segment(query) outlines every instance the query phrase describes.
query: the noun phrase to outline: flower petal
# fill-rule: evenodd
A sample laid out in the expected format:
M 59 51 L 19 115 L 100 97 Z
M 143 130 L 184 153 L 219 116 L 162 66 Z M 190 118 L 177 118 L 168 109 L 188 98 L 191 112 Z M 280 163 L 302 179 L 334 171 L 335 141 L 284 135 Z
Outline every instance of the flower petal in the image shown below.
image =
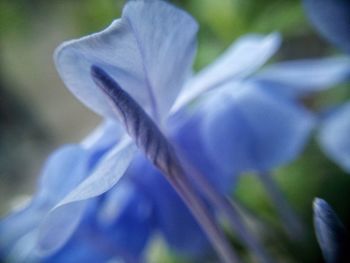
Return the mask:
M 63 209 L 56 208 L 53 211 L 49 213 L 43 218 L 38 230 L 38 238 L 36 250 L 40 256 L 44 256 L 44 257 L 53 253 L 63 246 L 68 240 L 76 229 L 79 224 L 84 213 L 88 203 L 85 199 L 84 201 L 72 203 L 63 207 Z
M 40 180 L 40 186 L 38 195 L 44 202 L 52 204 L 48 208 L 50 209 L 56 204 L 85 178 L 89 160 L 89 154 L 78 145 L 72 145 L 63 147 L 55 152 L 49 159 L 45 167 Z
M 154 227 L 154 215 L 153 206 L 148 197 L 146 196 L 127 180 L 123 180 L 122 182 L 103 195 L 89 200 L 89 204 L 77 229 L 65 245 L 55 253 L 45 258 L 46 262 L 106 262 L 114 258 L 121 258 L 128 262 L 140 262 L 140 258 Z
M 121 142 L 108 152 L 98 164 L 96 168 L 90 176 L 88 177 L 64 198 L 55 208 L 71 203 L 91 198 L 99 195 L 105 192 L 115 185 L 119 180 L 125 172 L 133 158 L 136 148 L 134 144 L 131 141 L 129 137 L 125 137 Z
M 133 184 L 127 181 L 116 187 L 107 193 L 106 199 L 103 204 L 99 209 L 97 216 L 100 227 L 103 237 L 107 238 L 111 244 L 115 247 L 115 250 L 125 257 L 139 259 L 154 229 L 155 225 L 154 205 L 149 197 L 147 196 Z
M 134 156 L 136 148 L 129 138 L 125 137 L 119 144 L 112 149 L 100 160 L 92 174 L 85 179 L 51 210 L 40 226 L 39 245 L 39 249 L 42 254 L 50 254 L 59 249 L 68 239 L 76 228 L 85 209 L 87 199 L 97 196 L 111 189 L 120 179 L 124 174 Z M 65 228 L 59 231 L 60 228 Z
M 311 92 L 320 91 L 331 87 L 347 80 L 350 78 L 350 59 L 346 57 L 332 57 L 334 58 L 313 59 L 299 60 L 276 63 L 271 66 L 267 67 L 256 75 L 255 74 L 254 79 L 265 83 L 266 87 L 276 92 L 292 97 L 304 95 Z
M 318 140 L 323 150 L 328 157 L 334 161 L 346 171 L 350 173 L 350 142 L 349 138 L 350 132 L 350 101 L 331 113 L 326 119 L 322 121 L 318 136 Z
M 308 14 L 311 21 L 319 32 L 330 41 L 344 50 L 349 53 L 350 51 L 350 5 L 349 1 L 343 0 L 304 0 L 304 7 Z
M 122 18 L 113 22 L 109 27 L 101 32 L 76 40 L 66 42 L 57 49 L 55 59 L 57 69 L 68 88 L 85 104 L 93 110 L 102 115 L 114 118 L 115 116 L 105 97 L 93 82 L 90 76 L 90 69 L 93 64 L 103 69 L 118 82 L 123 89 L 128 93 L 154 117 L 164 117 L 170 108 L 190 71 L 196 46 L 195 39 L 197 28 L 196 22 L 186 13 L 162 1 L 129 1 L 123 11 Z
M 239 80 L 251 74 L 266 62 L 276 51 L 279 47 L 281 42 L 279 34 L 274 33 L 264 37 L 259 35 L 248 35 L 241 38 L 228 48 L 228 50 L 209 66 L 205 68 L 201 71 L 187 83 L 184 89 L 180 94 L 171 111 L 174 112 L 204 92 L 217 87 L 235 79 Z
M 225 173 L 210 157 L 204 144 L 204 140 L 201 129 L 202 115 L 198 112 L 191 112 L 183 110 L 171 118 L 169 122 L 171 127 L 169 129 L 172 133 L 172 137 L 176 146 L 178 146 L 176 150 L 179 156 L 187 162 L 188 162 L 199 172 L 220 192 L 228 195 L 234 187 L 236 176 L 232 173 Z M 190 172 L 189 176 L 191 176 Z
M 157 222 L 159 229 L 169 246 L 179 252 L 194 256 L 195 255 L 203 255 L 203 251 L 210 251 L 210 246 L 206 237 L 189 210 L 179 196 L 171 186 L 165 179 L 163 175 L 142 156 L 140 155 L 135 161 L 128 172 L 132 180 L 138 187 L 141 191 L 146 193 L 153 200 Z
M 295 159 L 302 149 L 309 135 L 314 123 L 314 118 L 309 112 L 288 100 L 274 94 L 268 93 L 261 87 L 255 85 L 247 82 L 234 87 L 228 85 L 215 95 L 210 96 L 204 106 L 203 136 L 205 137 L 205 142 L 210 155 L 227 173 L 231 172 L 240 172 L 256 170 L 261 171 L 269 170 Z
M 116 143 L 121 137 L 123 133 L 123 130 L 119 124 L 113 120 L 104 120 L 98 127 L 81 142 L 82 147 L 85 149 L 93 151 L 94 150 L 98 147 L 99 148 L 107 148 Z
M 11 250 L 17 242 L 20 242 L 21 237 L 26 235 L 30 232 L 34 231 L 48 211 L 53 207 L 73 188 L 82 180 L 86 172 L 85 168 L 88 162 L 87 154 L 79 145 L 68 145 L 62 147 L 54 152 L 49 158 L 43 170 L 43 174 L 40 182 L 40 186 L 38 193 L 27 207 L 20 211 L 13 214 L 1 221 L 0 226 L 0 248 L 7 250 Z

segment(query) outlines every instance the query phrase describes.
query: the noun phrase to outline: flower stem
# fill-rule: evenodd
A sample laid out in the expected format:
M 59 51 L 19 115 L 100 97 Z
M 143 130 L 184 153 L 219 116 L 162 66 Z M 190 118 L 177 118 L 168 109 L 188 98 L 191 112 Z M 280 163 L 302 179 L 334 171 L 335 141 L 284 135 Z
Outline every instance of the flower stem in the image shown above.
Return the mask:
M 264 186 L 267 190 L 269 194 L 272 201 L 285 224 L 283 224 L 285 229 L 289 236 L 293 240 L 301 240 L 303 236 L 303 227 L 301 222 L 299 218 L 295 212 L 286 199 L 284 195 L 276 183 L 273 179 L 270 173 L 265 172 L 261 172 L 258 177 L 259 177 Z
M 226 197 L 219 193 L 197 169 L 189 164 L 190 163 L 185 163 L 185 167 L 192 177 L 207 199 L 227 218 L 230 225 L 237 233 L 239 237 L 245 245 L 255 253 L 260 262 L 265 263 L 272 263 L 273 261 L 258 239 L 249 231 L 235 207 L 231 204 L 230 199 Z
M 173 186 L 183 198 L 192 211 L 193 214 L 199 223 L 203 226 L 205 226 L 205 230 L 207 234 L 213 245 L 218 252 L 222 261 L 227 263 L 240 262 L 238 256 L 236 255 L 227 241 L 222 231 L 218 227 L 213 216 L 211 214 L 208 209 L 203 202 L 198 196 L 188 180 L 185 176 L 176 176 L 169 180 Z

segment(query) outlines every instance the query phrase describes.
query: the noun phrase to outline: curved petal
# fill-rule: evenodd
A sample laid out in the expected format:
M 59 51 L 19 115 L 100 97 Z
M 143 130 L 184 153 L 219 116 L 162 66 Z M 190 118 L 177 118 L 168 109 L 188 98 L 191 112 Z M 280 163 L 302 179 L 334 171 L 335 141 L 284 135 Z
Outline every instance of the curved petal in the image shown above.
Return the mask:
M 319 32 L 331 42 L 338 46 L 344 50 L 349 53 L 350 51 L 350 5 L 349 1 L 343 0 L 304 0 L 304 6 L 308 14 L 311 21 Z
M 0 226 L 0 247 L 8 250 L 12 247 L 30 232 L 34 231 L 41 221 L 51 208 L 55 206 L 59 200 L 80 182 L 85 175 L 85 168 L 88 162 L 88 158 L 87 154 L 80 146 L 74 145 L 67 145 L 55 151 L 48 160 L 43 170 L 43 174 L 40 183 L 40 187 L 38 193 L 27 207 L 20 211 L 13 214 L 1 221 Z
M 63 247 L 53 254 L 44 258 L 46 262 L 106 262 L 113 258 L 121 258 L 128 262 L 140 262 L 143 251 L 151 235 L 154 228 L 154 215 L 153 206 L 151 200 L 140 191 L 128 180 L 123 180 L 120 184 L 101 196 L 91 199 L 79 226 Z M 55 235 L 50 238 L 54 239 Z
M 331 87 L 347 80 L 350 78 L 350 59 L 346 57 L 332 57 L 334 58 L 313 59 L 289 61 L 274 64 L 266 68 L 253 77 L 256 80 L 265 83 L 265 86 L 273 91 L 290 97 L 301 96 L 311 92 L 320 91 Z
M 241 83 L 241 86 L 235 88 L 228 85 L 222 89 L 220 93 L 211 96 L 205 104 L 204 111 L 203 134 L 207 148 L 213 159 L 227 172 L 240 172 L 256 170 L 261 171 L 270 170 L 294 159 L 301 151 L 307 139 L 314 124 L 314 118 L 309 112 L 295 104 L 276 95 L 267 93 L 263 87 L 256 86 L 251 83 Z
M 26 233 L 17 240 L 17 241 L 12 248 L 11 246 L 10 252 L 6 257 L 6 259 L 0 258 L 6 262 L 24 263 L 27 262 L 40 262 L 39 257 L 35 252 L 35 247 L 37 239 L 37 232 L 35 228 L 27 233 Z
M 58 250 L 49 250 L 41 249 L 47 245 L 51 248 L 50 242 L 58 243 L 55 241 L 57 234 L 62 242 L 62 240 L 60 231 L 68 232 L 65 226 L 67 219 L 74 214 L 74 211 L 68 211 L 72 213 L 67 213 L 67 217 L 63 217 L 61 222 L 58 220 L 52 224 L 51 236 L 46 236 L 46 241 L 42 239 L 38 241 L 42 243 L 39 251 L 41 256 L 41 262 L 91 262 L 105 262 L 111 259 L 111 255 L 95 244 L 99 241 L 97 236 L 98 232 L 92 233 L 91 228 L 92 228 L 88 223 L 94 224 L 94 220 L 97 204 L 97 198 L 93 198 L 86 202 L 85 203 L 84 213 L 80 213 L 78 224 L 72 235 L 66 235 L 67 238 Z M 72 206 L 68 206 L 74 209 L 74 205 L 80 206 L 83 202 L 78 202 Z M 73 224 L 68 224 L 69 229 Z M 78 217 L 73 217 L 74 221 Z M 43 242 L 49 242 L 46 244 Z
M 71 236 L 78 226 L 85 211 L 87 203 L 86 201 L 71 203 L 67 205 L 62 209 L 56 209 L 44 216 L 41 220 L 38 231 L 38 238 L 36 250 L 40 256 L 44 257 L 55 252 L 65 244 Z
M 127 137 L 107 153 L 100 161 L 94 171 L 62 200 L 55 206 L 45 218 L 40 226 L 39 247 L 41 254 L 47 254 L 52 253 L 61 247 L 66 242 L 73 232 L 78 224 L 86 206 L 86 202 L 84 200 L 100 195 L 112 188 L 120 179 L 124 174 L 132 160 L 136 149 L 135 145 Z M 64 230 L 60 231 L 56 231 L 64 226 Z
M 123 11 L 122 18 L 113 22 L 108 28 L 100 32 L 80 39 L 67 42 L 62 45 L 56 50 L 55 59 L 57 69 L 61 77 L 69 89 L 85 104 L 99 114 L 115 118 L 114 114 L 102 92 L 96 87 L 90 76 L 91 65 L 96 65 L 103 69 L 119 83 L 139 104 L 144 106 L 145 110 L 157 119 L 166 115 L 182 86 L 191 68 L 196 46 L 195 39 L 197 28 L 196 22 L 186 13 L 162 1 L 128 1 Z
M 222 85 L 229 81 L 236 79 L 241 79 L 251 74 L 266 62 L 276 51 L 279 47 L 281 42 L 279 34 L 274 33 L 267 36 L 253 35 L 248 35 L 241 38 L 229 47 L 228 50 L 209 66 L 205 68 L 201 71 L 188 82 L 176 101 L 171 111 L 174 112 L 195 98 L 202 93 L 209 90 Z
M 63 147 L 55 152 L 49 159 L 45 166 L 44 171 L 40 179 L 40 186 L 38 195 L 44 202 L 48 202 L 52 205 L 57 204 L 60 200 L 82 181 L 86 175 L 86 170 L 89 160 L 89 154 L 78 145 L 72 145 Z
M 126 137 L 120 142 L 104 156 L 90 176 L 89 176 L 83 181 L 64 198 L 55 208 L 56 209 L 61 206 L 74 202 L 85 200 L 99 195 L 105 192 L 114 186 L 120 179 L 125 172 L 132 160 L 134 156 L 136 150 L 136 146 L 132 143 L 129 137 Z
M 15 260 L 16 254 L 10 251 L 13 251 L 16 245 L 20 240 L 20 239 L 33 231 L 36 227 L 42 218 L 42 217 L 45 212 L 36 205 L 38 204 L 33 202 L 21 211 L 12 214 L 4 219 L 0 223 L 0 259 L 2 258 L 1 255 L 4 257 L 11 257 L 11 253 L 13 254 L 13 258 Z M 22 248 L 22 245 L 17 246 Z
M 346 171 L 350 173 L 350 142 L 349 138 L 350 132 L 350 101 L 336 110 L 325 119 L 321 123 L 321 124 L 318 136 L 318 140 L 323 150 L 328 157 L 334 161 Z

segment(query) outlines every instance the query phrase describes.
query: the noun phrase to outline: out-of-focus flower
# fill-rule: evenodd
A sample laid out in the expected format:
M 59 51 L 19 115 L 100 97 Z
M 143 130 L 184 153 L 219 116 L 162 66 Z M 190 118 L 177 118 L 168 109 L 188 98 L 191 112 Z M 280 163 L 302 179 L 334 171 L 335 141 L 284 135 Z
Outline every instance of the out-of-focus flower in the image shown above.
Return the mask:
M 319 142 L 322 148 L 328 157 L 334 161 L 346 171 L 350 174 L 350 141 L 349 137 L 350 131 L 350 102 L 340 106 L 336 109 L 334 109 L 328 114 L 322 120 L 318 137 Z
M 342 223 L 336 214 L 327 202 L 322 199 L 316 198 L 313 205 L 314 215 L 314 225 L 317 238 L 319 244 L 323 254 L 324 258 L 327 263 L 343 263 L 348 262 L 349 258 L 349 250 L 348 252 L 349 240 L 346 231 Z
M 338 58 L 316 59 L 289 61 L 273 64 L 263 69 L 258 73 L 243 81 L 228 84 L 208 95 L 208 99 L 204 100 L 202 130 L 205 138 L 204 142 L 207 146 L 211 158 L 219 163 L 222 168 L 239 173 L 250 171 L 264 172 L 272 170 L 297 158 L 304 147 L 310 134 L 316 123 L 316 119 L 314 113 L 304 107 L 298 100 L 302 97 L 331 87 L 337 84 L 348 80 L 350 72 L 350 60 L 343 57 Z
M 310 0 L 304 0 L 304 5 L 307 12 L 316 29 L 332 43 L 341 48 L 349 54 L 350 50 L 350 4 L 348 1 L 338 0 L 322 0 L 318 1 Z M 319 129 L 318 140 L 321 147 L 327 156 L 341 166 L 345 171 L 350 172 L 350 145 L 348 137 L 350 130 L 350 108 L 349 102 L 342 105 L 338 106 L 329 113 L 321 117 L 320 130 Z M 326 68 L 327 72 L 331 70 Z M 348 73 L 346 77 L 350 77 Z
M 350 53 L 350 30 L 349 26 L 350 22 L 350 3 L 345 0 L 304 0 L 305 9 L 310 19 L 319 32 L 326 38 L 331 42 L 342 49 L 348 53 Z

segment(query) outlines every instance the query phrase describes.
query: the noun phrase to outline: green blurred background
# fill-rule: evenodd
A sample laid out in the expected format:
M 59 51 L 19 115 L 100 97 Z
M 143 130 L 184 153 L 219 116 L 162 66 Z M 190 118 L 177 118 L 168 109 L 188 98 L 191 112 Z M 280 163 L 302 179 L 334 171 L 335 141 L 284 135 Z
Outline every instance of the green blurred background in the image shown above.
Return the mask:
M 79 103 L 66 89 L 55 71 L 52 59 L 53 50 L 63 41 L 82 36 L 102 29 L 120 15 L 124 1 L 112 0 L 0 0 L 0 205 L 0 216 L 4 215 L 12 208 L 28 199 L 35 189 L 37 177 L 47 155 L 61 144 L 77 142 L 98 124 L 99 118 Z M 350 199 L 350 177 L 342 171 L 321 153 L 316 143 L 312 141 L 300 158 L 291 164 L 275 171 L 276 178 L 294 207 L 305 221 L 306 227 L 304 240 L 296 244 L 289 241 L 284 235 L 279 222 L 264 190 L 253 175 L 243 176 L 234 195 L 254 214 L 259 215 L 272 231 L 259 232 L 280 262 L 323 262 L 313 234 L 311 204 L 315 196 L 323 197 L 332 205 L 343 221 L 350 225 L 350 211 L 348 203 Z M 198 54 L 195 64 L 197 70 L 208 64 L 237 38 L 247 33 L 268 33 L 276 31 L 281 32 L 284 40 L 281 48 L 272 61 L 302 58 L 321 57 L 337 53 L 337 51 L 318 36 L 308 22 L 302 8 L 301 2 L 297 0 L 193 0 L 181 1 L 170 1 L 186 10 L 196 18 L 200 25 Z M 350 98 L 349 85 L 344 85 L 309 98 L 308 104 L 316 109 L 343 102 Z M 156 246 L 152 260 L 159 262 L 177 262 L 174 256 L 169 256 L 169 252 Z

